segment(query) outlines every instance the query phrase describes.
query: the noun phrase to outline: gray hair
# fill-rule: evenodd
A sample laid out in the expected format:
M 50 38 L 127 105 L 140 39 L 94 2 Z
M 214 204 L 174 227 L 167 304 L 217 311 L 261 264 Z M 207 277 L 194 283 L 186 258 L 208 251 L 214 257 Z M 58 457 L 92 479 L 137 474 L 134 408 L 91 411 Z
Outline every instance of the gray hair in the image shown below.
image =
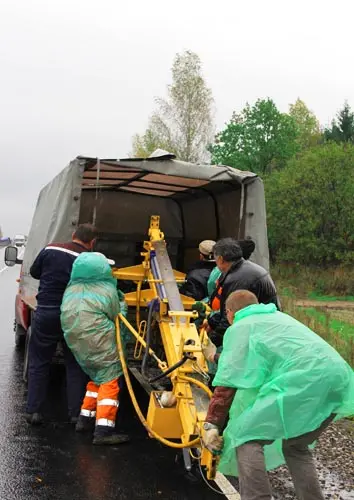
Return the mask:
M 234 262 L 239 261 L 243 254 L 242 250 L 237 240 L 233 238 L 225 238 L 218 240 L 214 246 L 213 251 L 215 259 L 220 256 L 227 262 Z

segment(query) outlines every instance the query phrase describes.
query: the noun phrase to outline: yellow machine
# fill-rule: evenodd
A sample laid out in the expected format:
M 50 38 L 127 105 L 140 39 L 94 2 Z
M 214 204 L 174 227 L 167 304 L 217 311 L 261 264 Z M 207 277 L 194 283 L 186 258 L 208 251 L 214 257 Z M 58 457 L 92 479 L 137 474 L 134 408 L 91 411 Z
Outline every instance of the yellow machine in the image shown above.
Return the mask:
M 214 479 L 218 458 L 203 446 L 203 427 L 210 398 L 212 394 L 208 386 L 208 368 L 201 350 L 203 333 L 199 334 L 193 320 L 197 318 L 197 312 L 190 310 L 194 300 L 179 293 L 177 283 L 184 281 L 185 275 L 172 269 L 163 234 L 160 230 L 159 216 L 152 216 L 150 221 L 149 240 L 144 242 L 143 261 L 141 265 L 112 270 L 114 275 L 118 280 L 131 280 L 137 284 L 136 291 L 124 295 L 128 305 L 136 308 L 136 330 L 122 314 L 116 321 L 118 346 L 124 374 L 133 404 L 140 419 L 150 436 L 169 446 L 182 449 L 187 469 L 191 457 L 200 461 L 200 465 L 205 467 L 208 479 Z M 148 412 L 146 417 L 142 414 L 133 391 L 120 337 L 120 327 L 122 323 L 128 328 L 136 340 L 134 355 L 136 359 L 141 358 L 143 352 L 152 356 L 161 373 L 148 382 L 152 383 L 169 376 L 172 386 L 172 391 L 151 390 Z M 150 333 L 152 317 L 157 324 L 164 355 L 162 361 L 150 347 Z M 149 307 L 148 320 L 141 320 L 141 309 Z

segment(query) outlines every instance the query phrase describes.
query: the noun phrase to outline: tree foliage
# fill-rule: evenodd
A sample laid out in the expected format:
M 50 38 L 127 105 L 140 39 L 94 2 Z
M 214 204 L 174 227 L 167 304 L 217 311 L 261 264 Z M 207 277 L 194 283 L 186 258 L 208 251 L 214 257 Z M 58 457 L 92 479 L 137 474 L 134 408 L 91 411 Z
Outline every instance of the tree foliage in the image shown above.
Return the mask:
M 285 166 L 287 160 L 295 154 L 299 147 L 297 140 L 298 136 L 298 130 L 294 118 L 279 111 L 273 101 L 269 98 L 265 100 L 257 100 L 254 106 L 247 105 L 240 113 L 234 113 L 231 120 L 223 131 L 216 135 L 215 144 L 210 147 L 213 163 L 228 165 L 243 170 L 249 170 L 263 175 Z
M 180 159 L 185 161 L 198 162 L 205 160 L 207 154 L 207 146 L 211 142 L 214 130 L 213 123 L 213 99 L 211 91 L 206 85 L 202 72 L 201 62 L 198 55 L 190 51 L 176 55 L 172 69 L 172 84 L 168 86 L 166 99 L 160 98 L 155 99 L 158 107 L 150 119 L 148 129 L 143 136 L 135 136 L 133 144 L 133 154 L 138 157 L 140 152 L 146 156 L 151 153 L 151 149 L 161 148 L 173 153 Z
M 297 158 L 292 159 L 284 170 L 278 172 L 266 179 L 267 218 L 270 245 L 273 256 L 283 261 L 322 265 L 333 263 L 343 263 L 352 262 L 354 257 L 354 179 L 353 173 L 354 155 L 354 146 L 329 143 L 309 150 Z
M 324 134 L 327 141 L 343 142 L 350 143 L 354 143 L 354 114 L 351 109 L 347 101 L 345 101 L 343 108 L 337 113 L 337 117 L 332 121 L 331 127 L 325 130 Z
M 133 138 L 133 156 L 140 158 L 146 158 L 152 154 L 156 149 L 162 149 L 167 150 L 172 153 L 175 153 L 171 149 L 168 144 L 164 144 L 160 138 L 155 135 L 154 131 L 148 128 L 144 134 L 140 135 L 136 134 Z
M 289 114 L 294 120 L 298 128 L 298 136 L 297 140 L 300 150 L 306 149 L 317 145 L 320 141 L 321 136 L 320 125 L 315 115 L 299 97 L 294 104 L 290 104 L 289 109 Z

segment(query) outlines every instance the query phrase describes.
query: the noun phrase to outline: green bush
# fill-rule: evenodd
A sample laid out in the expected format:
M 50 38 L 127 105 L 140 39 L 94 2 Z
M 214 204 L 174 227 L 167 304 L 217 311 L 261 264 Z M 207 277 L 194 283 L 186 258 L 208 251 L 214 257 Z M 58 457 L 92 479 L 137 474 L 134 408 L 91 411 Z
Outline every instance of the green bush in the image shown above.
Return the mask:
M 274 173 L 265 178 L 269 240 L 272 258 L 277 261 L 321 266 L 352 263 L 354 259 L 354 145 L 330 143 L 310 149 L 289 162 L 285 169 Z

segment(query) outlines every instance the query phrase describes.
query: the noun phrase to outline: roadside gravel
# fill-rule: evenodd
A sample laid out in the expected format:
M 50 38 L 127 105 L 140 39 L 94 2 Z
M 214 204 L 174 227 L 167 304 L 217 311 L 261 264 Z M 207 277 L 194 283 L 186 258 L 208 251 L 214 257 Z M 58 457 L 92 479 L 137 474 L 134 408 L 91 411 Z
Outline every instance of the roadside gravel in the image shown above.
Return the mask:
M 320 438 L 317 446 L 315 452 L 317 467 L 324 494 L 326 499 L 337 500 L 354 500 L 354 421 L 344 420 L 330 426 L 323 434 Z M 270 473 L 270 476 L 275 500 L 295 500 L 296 498 L 290 476 L 286 467 L 282 467 Z

